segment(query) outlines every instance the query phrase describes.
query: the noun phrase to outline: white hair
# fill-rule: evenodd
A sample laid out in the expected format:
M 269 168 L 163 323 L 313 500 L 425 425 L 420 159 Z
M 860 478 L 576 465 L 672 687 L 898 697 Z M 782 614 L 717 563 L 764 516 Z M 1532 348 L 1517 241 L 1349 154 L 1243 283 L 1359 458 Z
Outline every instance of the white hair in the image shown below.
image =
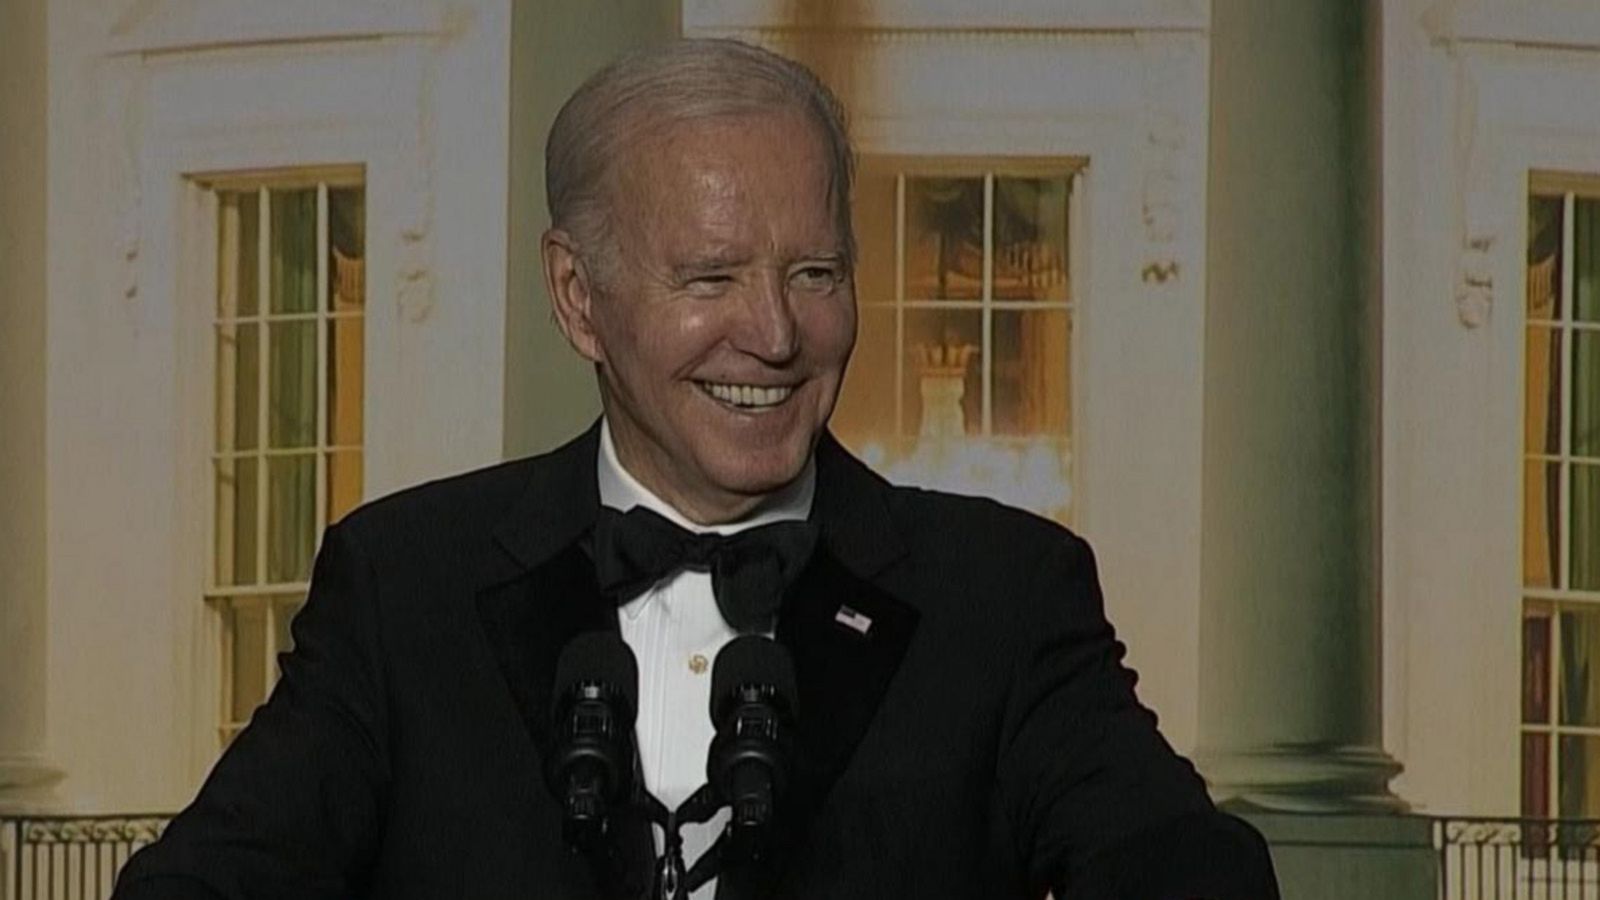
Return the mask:
M 854 258 L 854 243 L 848 207 L 855 165 L 842 105 L 832 92 L 806 66 L 764 49 L 727 39 L 685 39 L 637 51 L 618 59 L 585 81 L 559 111 L 547 139 L 545 178 L 551 225 L 569 233 L 590 268 L 604 265 L 610 249 L 611 177 L 618 160 L 644 135 L 669 124 L 693 119 L 748 116 L 793 109 L 815 124 L 827 148 L 830 171 L 830 197 L 849 258 Z

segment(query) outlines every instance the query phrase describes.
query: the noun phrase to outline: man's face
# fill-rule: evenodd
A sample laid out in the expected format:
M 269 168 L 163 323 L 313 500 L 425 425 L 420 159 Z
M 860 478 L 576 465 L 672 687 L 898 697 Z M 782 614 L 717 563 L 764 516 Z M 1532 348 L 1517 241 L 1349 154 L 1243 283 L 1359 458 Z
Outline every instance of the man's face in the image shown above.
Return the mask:
M 832 411 L 854 340 L 856 317 L 847 246 L 832 204 L 827 149 L 815 126 L 795 113 L 701 120 L 670 126 L 620 159 L 611 204 L 612 254 L 603 282 L 589 285 L 588 342 L 576 336 L 573 343 L 598 364 L 606 415 L 622 461 L 642 482 L 692 517 L 708 522 L 739 515 L 760 498 L 798 477 Z

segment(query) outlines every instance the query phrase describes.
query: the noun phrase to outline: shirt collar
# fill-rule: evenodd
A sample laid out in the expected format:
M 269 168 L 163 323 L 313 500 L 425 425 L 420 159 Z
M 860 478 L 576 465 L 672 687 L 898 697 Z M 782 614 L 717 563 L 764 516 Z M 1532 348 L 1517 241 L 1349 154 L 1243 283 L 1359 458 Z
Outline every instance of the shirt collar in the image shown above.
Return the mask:
M 709 526 L 695 523 L 643 485 L 626 470 L 617 457 L 608 422 L 602 419 L 596 470 L 601 505 L 623 511 L 642 506 L 659 514 L 681 527 L 697 533 L 711 532 L 728 534 L 779 521 L 808 519 L 815 491 L 815 460 L 809 458 L 799 477 L 782 489 L 763 499 L 749 515 L 735 522 Z M 655 590 L 648 590 L 622 606 L 622 611 L 631 619 L 637 618 L 655 595 Z

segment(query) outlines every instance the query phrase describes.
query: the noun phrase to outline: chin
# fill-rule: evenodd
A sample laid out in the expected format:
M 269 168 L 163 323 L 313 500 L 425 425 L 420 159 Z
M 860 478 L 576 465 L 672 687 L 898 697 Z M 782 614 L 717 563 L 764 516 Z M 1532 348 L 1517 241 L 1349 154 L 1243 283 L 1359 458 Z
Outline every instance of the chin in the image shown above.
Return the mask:
M 754 453 L 735 451 L 721 457 L 725 464 L 706 466 L 707 470 L 719 487 L 731 493 L 746 495 L 758 495 L 772 493 L 792 483 L 803 471 L 808 458 L 809 443 L 797 452 L 789 447 L 769 448 Z

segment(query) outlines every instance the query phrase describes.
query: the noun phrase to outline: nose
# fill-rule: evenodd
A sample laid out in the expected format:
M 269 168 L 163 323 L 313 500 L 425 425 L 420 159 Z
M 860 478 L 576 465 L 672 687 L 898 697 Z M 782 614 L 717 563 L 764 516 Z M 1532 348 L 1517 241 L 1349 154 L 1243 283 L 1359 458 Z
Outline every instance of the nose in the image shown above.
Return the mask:
M 750 354 L 771 365 L 781 365 L 790 361 L 798 354 L 800 347 L 798 326 L 786 289 L 785 281 L 780 273 L 768 269 L 757 281 L 755 288 L 747 296 L 740 326 L 734 333 L 734 343 L 737 349 Z

